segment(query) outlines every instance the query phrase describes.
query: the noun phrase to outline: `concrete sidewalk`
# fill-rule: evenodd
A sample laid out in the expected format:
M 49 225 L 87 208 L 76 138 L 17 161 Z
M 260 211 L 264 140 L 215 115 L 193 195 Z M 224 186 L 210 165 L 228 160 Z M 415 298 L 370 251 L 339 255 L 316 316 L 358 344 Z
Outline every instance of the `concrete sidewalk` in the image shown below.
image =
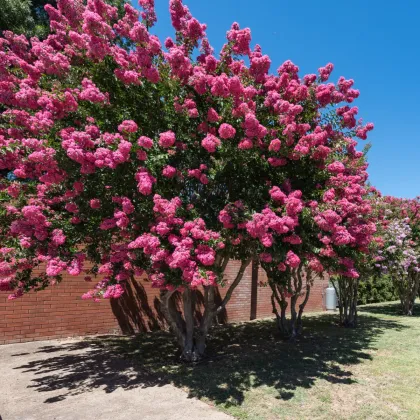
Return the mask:
M 89 420 L 93 419 L 116 420 L 122 419 L 159 420 L 231 420 L 231 417 L 196 399 L 187 397 L 185 392 L 150 375 L 145 370 L 131 365 L 116 355 L 110 364 L 109 355 L 105 354 L 101 357 L 100 349 L 94 349 L 83 340 L 72 339 L 13 344 L 0 346 L 0 420 Z

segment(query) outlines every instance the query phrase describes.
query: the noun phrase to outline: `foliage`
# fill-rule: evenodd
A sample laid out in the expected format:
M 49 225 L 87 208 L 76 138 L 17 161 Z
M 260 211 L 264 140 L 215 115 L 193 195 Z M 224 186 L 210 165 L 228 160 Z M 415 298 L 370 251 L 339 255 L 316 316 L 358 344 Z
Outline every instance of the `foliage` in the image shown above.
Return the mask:
M 378 249 L 382 247 L 383 240 L 377 227 L 378 221 L 382 220 L 379 210 L 378 212 L 377 204 L 380 194 L 375 188 L 369 187 L 363 196 L 365 203 L 369 209 L 369 213 L 362 216 L 358 214 L 358 218 L 364 217 L 369 224 L 371 235 L 365 247 L 351 250 L 342 247 L 339 252 L 345 252 L 341 259 L 349 268 L 349 272 L 345 276 L 343 272 L 336 271 L 332 273 L 330 278 L 338 297 L 338 303 L 340 318 L 340 324 L 346 327 L 353 327 L 357 326 L 358 313 L 357 311 L 358 297 L 360 284 L 372 277 L 375 272 L 375 259 Z
M 414 303 L 419 291 L 420 283 L 420 245 L 419 241 L 420 229 L 420 199 L 399 199 L 392 197 L 385 197 L 379 204 L 382 209 L 383 217 L 382 225 L 384 244 L 384 248 L 378 252 L 376 267 L 382 271 L 380 272 L 388 273 L 391 277 L 401 302 L 401 309 L 407 315 L 412 315 L 414 307 Z
M 376 303 L 387 302 L 396 300 L 398 296 L 391 278 L 389 275 L 381 274 L 383 275 L 375 275 L 363 280 L 359 284 L 358 300 L 358 304 L 362 305 L 372 303 Z
M 156 20 L 153 0 L 141 0 L 142 13 L 125 3 L 123 13 L 101 0 L 88 0 L 87 5 L 59 0 L 56 8 L 46 5 L 52 33 L 43 41 L 18 36 L 6 30 L 1 40 L 0 97 L 4 107 L 0 121 L 0 163 L 3 206 L 0 216 L 0 264 L 1 288 L 12 290 L 11 298 L 61 282 L 63 271 L 73 276 L 85 273 L 87 282 L 97 275 L 101 279 L 84 299 L 118 298 L 131 278 L 145 272 L 155 288 L 161 289 L 164 314 L 176 334 L 186 360 L 202 356 L 208 329 L 217 312 L 224 308 L 252 258 L 260 259 L 280 293 L 302 294 L 298 287 L 283 289 L 283 279 L 297 279 L 305 266 L 315 273 L 327 267 L 345 276 L 356 277 L 352 256 L 366 251 L 376 227 L 368 218 L 371 208 L 364 196 L 368 193 L 365 154 L 356 150 L 356 137 L 364 139 L 373 126 L 356 121 L 357 108 L 341 104 L 352 103 L 360 93 L 352 87 L 354 82 L 341 77 L 336 84 L 327 82 L 333 68 L 332 63 L 319 69 L 319 73 L 298 77 L 299 68 L 288 60 L 279 67 L 276 76 L 269 73 L 271 62 L 258 45 L 250 50 L 251 32 L 234 23 L 217 59 L 206 36 L 206 26 L 198 22 L 180 0 L 170 0 L 170 13 L 176 37 L 165 40 L 165 49 L 151 31 Z M 241 260 L 241 267 L 219 308 L 214 304 L 214 288 L 225 281 L 223 273 L 230 259 Z M 204 288 L 205 309 L 199 329 L 193 330 L 194 290 Z M 183 317 L 172 298 L 176 290 L 183 294 Z M 42 271 L 36 278 L 31 274 L 35 266 Z
M 367 166 L 363 152 L 352 153 L 351 149 L 345 148 L 335 145 L 336 161 L 328 167 L 333 174 L 328 177 L 321 177 L 317 170 L 322 173 L 322 167 L 313 169 L 311 176 L 316 185 L 310 185 L 311 179 L 306 181 L 312 188 L 305 191 L 306 205 L 313 210 L 308 212 L 303 211 L 299 225 L 295 230 L 297 235 L 288 242 L 293 246 L 287 251 L 285 264 L 278 260 L 278 255 L 262 254 L 262 266 L 266 269 L 272 292 L 273 312 L 277 315 L 279 329 L 287 335 L 294 336 L 300 332 L 302 314 L 309 297 L 314 275 L 327 272 L 335 285 L 339 282 L 341 287 L 337 287 L 340 297 L 340 315 L 342 323 L 348 325 L 355 325 L 357 315 L 356 308 L 359 277 L 364 277 L 372 265 L 370 256 L 375 246 L 376 216 L 370 201 L 378 192 L 366 184 L 367 176 L 365 170 Z M 357 131 L 341 132 L 343 125 L 338 125 L 335 132 L 338 139 L 345 135 L 357 135 Z M 286 319 L 286 310 L 289 305 L 291 312 L 291 321 L 289 325 Z M 295 181 L 294 174 L 290 174 L 289 179 L 292 185 Z M 319 200 L 319 190 L 323 193 L 320 202 L 314 200 Z M 355 146 L 357 142 L 346 137 Z M 294 253 L 298 250 L 299 257 Z
M 10 30 L 18 34 L 25 33 L 29 34 L 33 30 L 35 23 L 31 11 L 31 7 L 32 5 L 31 0 L 3 0 L 1 5 L 0 24 L 0 33 L 4 30 Z
M 34 36 L 43 39 L 49 34 L 49 21 L 48 16 L 44 9 L 46 4 L 56 7 L 56 0 L 4 0 L 2 7 L 2 13 L 0 17 L 0 33 L 5 30 L 11 31 L 17 34 L 23 34 L 29 37 Z
M 18 34 L 23 34 L 29 37 L 35 36 L 41 39 L 45 39 L 48 35 L 50 31 L 50 24 L 48 15 L 45 9 L 46 4 L 57 8 L 57 0 L 3 0 L 2 5 L 2 13 L 0 16 L 0 33 L 4 30 L 8 30 Z M 124 4 L 130 0 L 106 0 L 106 3 L 117 7 L 120 14 L 124 12 Z M 80 1 L 86 4 L 86 0 L 77 0 L 76 2 Z

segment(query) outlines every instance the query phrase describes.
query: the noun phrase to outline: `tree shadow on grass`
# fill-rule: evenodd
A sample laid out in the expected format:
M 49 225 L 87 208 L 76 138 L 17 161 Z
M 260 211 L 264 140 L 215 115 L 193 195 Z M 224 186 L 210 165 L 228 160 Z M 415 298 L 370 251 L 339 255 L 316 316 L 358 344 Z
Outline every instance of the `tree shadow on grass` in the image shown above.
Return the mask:
M 332 383 L 351 384 L 355 381 L 349 367 L 371 358 L 376 339 L 387 329 L 404 329 L 400 323 L 369 316 L 360 316 L 360 326 L 356 329 L 345 329 L 335 326 L 331 314 L 305 318 L 305 336 L 296 342 L 286 342 L 279 340 L 273 320 L 256 321 L 237 325 L 218 326 L 213 330 L 209 342 L 208 359 L 194 366 L 180 363 L 178 350 L 169 334 L 165 332 L 142 334 L 132 337 L 120 337 L 110 336 L 90 338 L 82 341 L 42 347 L 37 350 L 41 358 L 15 368 L 24 372 L 30 372 L 35 376 L 30 387 L 40 392 L 63 390 L 63 394 L 58 397 L 49 398 L 45 402 L 54 403 L 67 397 L 100 388 L 112 393 L 116 388 L 131 389 L 139 387 L 160 386 L 170 383 L 189 390 L 190 397 L 205 397 L 214 403 L 227 406 L 242 404 L 246 391 L 262 386 L 275 388 L 278 399 L 291 399 L 297 388 L 311 388 L 317 379 L 323 379 Z
M 382 315 L 399 316 L 410 318 L 413 317 L 420 317 L 420 303 L 415 304 L 414 308 L 413 315 L 410 317 L 402 313 L 401 306 L 399 302 L 389 302 L 391 303 L 373 304 L 359 307 L 359 311 L 362 312 Z

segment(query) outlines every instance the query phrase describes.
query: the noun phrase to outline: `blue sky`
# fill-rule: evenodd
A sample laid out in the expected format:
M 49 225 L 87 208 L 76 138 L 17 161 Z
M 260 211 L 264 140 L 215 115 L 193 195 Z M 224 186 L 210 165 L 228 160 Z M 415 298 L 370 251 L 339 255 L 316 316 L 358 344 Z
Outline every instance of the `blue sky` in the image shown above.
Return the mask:
M 298 2 L 294 0 L 183 0 L 195 17 L 209 26 L 207 32 L 214 49 L 218 52 L 225 41 L 225 34 L 234 20 L 244 27 L 250 27 L 252 31 L 252 44 L 259 43 L 272 60 L 271 71 L 275 71 L 280 64 L 289 59 L 299 66 L 302 74 L 315 73 L 319 67 L 331 62 L 336 66 L 331 79 L 336 82 L 341 75 L 355 80 L 355 87 L 361 91 L 360 98 L 353 104 L 359 107 L 359 116 L 366 122 L 372 122 L 376 125 L 368 140 L 373 144 L 369 154 L 369 171 L 371 183 L 385 194 L 411 198 L 420 195 L 420 80 L 416 78 L 420 63 L 420 4 L 413 0 L 397 2 L 373 0 L 353 0 L 349 2 L 302 0 Z M 154 31 L 161 39 L 174 34 L 169 21 L 168 0 L 155 0 L 158 23 Z

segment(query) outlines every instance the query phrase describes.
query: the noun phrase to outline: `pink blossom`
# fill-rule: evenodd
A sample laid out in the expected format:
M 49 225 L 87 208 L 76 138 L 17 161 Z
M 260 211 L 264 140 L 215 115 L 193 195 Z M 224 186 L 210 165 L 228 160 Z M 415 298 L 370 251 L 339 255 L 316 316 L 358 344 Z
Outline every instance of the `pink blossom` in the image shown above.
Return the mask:
M 65 243 L 66 237 L 61 229 L 54 229 L 52 233 L 52 242 L 55 246 L 59 246 Z
M 239 236 L 231 240 L 232 245 L 236 246 L 240 244 L 242 240 L 243 239 Z
M 91 199 L 89 204 L 92 209 L 99 209 L 101 206 L 101 201 L 98 199 Z
M 284 158 L 270 157 L 269 159 L 268 157 L 268 162 L 271 166 L 276 167 L 284 166 L 287 164 L 287 160 Z
M 334 68 L 333 64 L 332 63 L 328 63 L 325 67 L 322 67 L 318 69 L 320 76 L 321 80 L 324 81 L 328 80 L 329 77 Z
M 232 24 L 231 30 L 227 34 L 227 39 L 233 43 L 233 53 L 240 55 L 249 55 L 250 51 L 251 32 L 249 28 L 239 29 L 239 24 L 235 23 Z
M 226 210 L 221 210 L 218 217 L 218 220 L 222 223 L 224 228 L 233 228 L 234 226 L 235 225 L 231 223 L 232 219 L 232 218 Z
M 64 262 L 57 258 L 56 259 L 52 259 L 48 261 L 46 269 L 46 274 L 49 276 L 53 277 L 59 275 L 63 270 L 67 268 L 67 263 Z
M 236 133 L 236 130 L 231 125 L 224 123 L 219 127 L 219 134 L 222 139 L 230 139 L 234 137 Z
M 162 172 L 163 176 L 169 178 L 173 178 L 175 175 L 176 177 L 177 169 L 169 165 L 166 165 Z
M 209 153 L 213 153 L 215 152 L 217 147 L 220 146 L 221 142 L 218 138 L 211 134 L 209 134 L 203 139 L 201 143 L 202 147 L 206 149 Z
M 144 149 L 149 149 L 153 147 L 153 140 L 148 137 L 144 136 L 142 136 L 138 139 L 137 144 L 140 146 L 146 148 Z
M 286 200 L 286 207 L 287 215 L 293 217 L 300 213 L 303 210 L 304 206 L 302 201 L 298 198 L 293 197 L 289 196 Z
M 9 263 L 5 261 L 0 261 L 0 276 L 2 277 L 6 277 L 11 275 L 14 271 Z
M 118 127 L 118 131 L 119 131 L 122 133 L 134 133 L 138 130 L 138 126 L 134 121 L 130 120 L 124 120 Z
M 252 140 L 246 138 L 242 140 L 241 140 L 238 145 L 238 148 L 242 150 L 248 150 L 253 148 L 254 146 Z
M 288 243 L 295 245 L 297 245 L 302 244 L 302 240 L 298 235 L 294 234 L 291 235 L 286 237 L 285 236 L 282 240 L 283 242 Z
M 156 183 L 156 178 L 155 178 L 144 168 L 140 168 L 135 177 L 135 178 L 138 182 L 138 189 L 141 194 L 146 196 L 151 194 L 152 192 L 152 188 L 154 183 Z
M 100 92 L 100 91 L 92 81 L 86 78 L 82 81 L 83 90 L 80 94 L 80 99 L 88 101 L 95 103 L 103 103 L 107 101 L 107 96 Z
M 199 179 L 202 184 L 207 185 L 209 182 L 209 180 L 206 174 L 201 174 L 200 178 Z
M 358 272 L 353 268 L 349 269 L 340 273 L 342 275 L 345 277 L 352 278 L 359 278 L 360 276 Z
M 284 263 L 280 263 L 277 265 L 277 269 L 282 272 L 286 271 L 287 267 Z
M 345 167 L 342 162 L 337 161 L 332 163 L 327 166 L 328 170 L 333 173 L 342 173 L 345 171 Z
M 323 196 L 323 201 L 325 202 L 329 202 L 333 201 L 335 197 L 335 193 L 334 189 L 330 189 L 326 191 Z
M 11 277 L 7 277 L 5 278 L 1 278 L 0 281 L 0 292 L 6 292 L 11 291 L 13 290 L 12 279 Z
M 82 254 L 78 254 L 70 263 L 67 267 L 67 271 L 70 275 L 75 276 L 79 276 L 83 269 L 83 263 L 86 257 Z
M 324 268 L 319 259 L 313 257 L 313 258 L 310 259 L 308 266 L 311 270 L 318 273 L 322 273 L 324 270 Z
M 261 261 L 267 263 L 273 262 L 272 261 L 273 259 L 271 254 L 267 253 L 263 253 L 259 255 Z
M 130 199 L 123 197 L 121 201 L 123 212 L 127 214 L 128 215 L 134 213 L 135 209 L 135 208 Z
M 175 137 L 175 133 L 174 133 L 171 131 L 166 131 L 168 132 L 161 133 L 160 136 L 159 141 L 159 145 L 164 148 L 168 148 L 173 146 L 175 143 L 176 138 Z
M 213 249 L 206 245 L 200 245 L 196 248 L 195 252 L 197 256 L 197 260 L 202 264 L 206 266 L 210 266 L 214 264 L 215 260 L 216 253 Z
M 109 299 L 113 298 L 116 299 L 120 297 L 124 294 L 124 288 L 119 284 L 115 284 L 117 285 L 112 285 L 107 287 L 105 293 L 103 294 L 103 298 L 105 299 Z
M 68 203 L 65 205 L 65 209 L 70 212 L 73 213 L 78 213 L 79 210 L 77 205 L 74 203 Z
M 332 241 L 337 245 L 346 245 L 353 242 L 354 241 L 354 237 L 352 237 L 348 231 L 343 227 L 340 227 L 342 228 L 336 230 L 332 237 Z
M 307 74 L 309 75 L 305 75 L 303 79 L 305 84 L 305 85 L 310 86 L 315 82 L 317 77 L 316 74 Z
M 292 251 L 288 251 L 288 252 L 286 256 L 286 264 L 290 266 L 291 268 L 295 268 L 298 267 L 301 261 L 299 257 Z
M 281 141 L 279 139 L 275 139 L 271 141 L 269 147 L 269 151 L 278 152 L 280 150 L 281 146 Z
M 284 204 L 287 196 L 281 191 L 279 187 L 275 186 L 269 191 L 269 192 L 272 199 L 273 200 L 280 203 L 280 204 Z
M 212 123 L 214 122 L 218 122 L 220 118 L 218 114 L 214 108 L 210 108 L 208 111 L 207 118 L 208 121 Z
M 157 232 L 160 236 L 164 236 L 168 234 L 171 230 L 170 226 L 166 223 L 164 222 L 160 222 L 156 227 L 156 234 Z

